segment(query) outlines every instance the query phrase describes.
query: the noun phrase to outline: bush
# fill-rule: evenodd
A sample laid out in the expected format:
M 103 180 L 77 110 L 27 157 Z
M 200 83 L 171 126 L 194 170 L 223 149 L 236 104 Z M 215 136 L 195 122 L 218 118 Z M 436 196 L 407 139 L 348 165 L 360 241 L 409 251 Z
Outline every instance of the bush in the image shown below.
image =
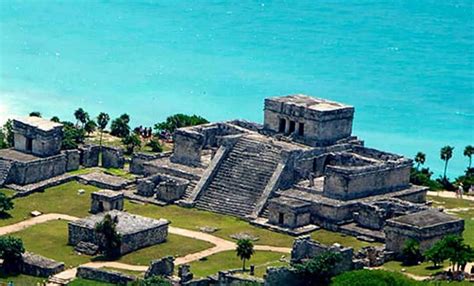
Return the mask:
M 359 270 L 355 271 L 346 272 L 333 278 L 330 286 L 347 286 L 349 285 L 354 286 L 414 286 L 419 284 L 419 283 L 403 275 L 403 274 L 380 270 Z
M 160 276 L 154 276 L 152 277 L 138 280 L 131 283 L 131 286 L 171 286 L 172 284 L 167 280 Z
M 450 182 L 448 178 L 441 177 L 436 180 L 442 187 L 444 189 L 448 191 L 456 191 L 456 187 Z
M 152 140 L 146 145 L 149 146 L 151 148 L 153 152 L 163 152 L 163 147 L 159 141 L 157 140 Z
M 410 183 L 417 185 L 420 185 L 429 187 L 431 191 L 435 191 L 442 190 L 443 186 L 438 182 L 432 179 L 431 178 L 433 172 L 431 172 L 429 168 L 422 168 L 421 170 L 415 169 L 417 168 L 412 168 L 410 174 Z
M 138 135 L 134 134 L 130 134 L 132 135 L 128 135 L 122 139 L 122 142 L 125 146 L 126 144 L 126 153 L 128 154 L 132 154 L 135 148 L 141 145 L 141 141 Z
M 7 196 L 3 193 L 0 193 L 0 214 L 4 214 L 9 210 L 13 209 L 14 205 L 12 198 L 11 198 Z
M 293 265 L 295 269 L 309 284 L 306 285 L 328 285 L 331 278 L 334 274 L 334 268 L 336 264 L 340 262 L 342 258 L 340 254 L 335 252 L 327 251 L 303 263 L 295 264 Z
M 406 239 L 404 246 L 402 250 L 402 254 L 403 264 L 408 266 L 409 265 L 415 265 L 424 260 L 420 250 L 420 246 L 419 242 L 413 239 L 408 239 L 407 241 Z
M 2 268 L 7 273 L 15 273 L 19 271 L 19 267 L 22 255 L 25 251 L 22 240 L 21 239 L 9 236 L 0 236 L 0 258 L 3 259 L 3 263 Z
M 124 138 L 130 134 L 130 128 L 128 124 L 130 120 L 130 117 L 126 114 L 122 114 L 121 116 L 115 119 L 111 122 L 111 130 L 110 134 L 114 136 Z
M 178 128 L 199 125 L 210 122 L 204 118 L 200 116 L 194 115 L 189 116 L 184 114 L 176 114 L 171 116 L 167 117 L 166 121 L 159 123 L 155 124 L 154 129 L 160 132 L 166 131 L 172 133 Z

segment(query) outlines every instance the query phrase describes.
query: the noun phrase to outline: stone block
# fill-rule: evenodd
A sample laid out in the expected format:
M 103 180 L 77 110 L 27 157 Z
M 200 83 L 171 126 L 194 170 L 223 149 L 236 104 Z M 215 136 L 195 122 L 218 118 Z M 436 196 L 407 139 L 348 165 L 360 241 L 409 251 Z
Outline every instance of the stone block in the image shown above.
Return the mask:
M 146 272 L 145 273 L 145 278 L 151 277 L 154 276 L 170 276 L 173 274 L 174 270 L 174 259 L 172 256 L 169 256 L 159 259 L 151 261 L 150 265 Z
M 118 168 L 120 169 L 124 167 L 125 162 L 125 158 L 122 149 L 108 146 L 103 146 L 102 151 L 102 167 L 107 168 Z
M 64 263 L 60 262 L 35 254 L 29 252 L 25 252 L 22 256 L 22 261 L 20 267 L 20 272 L 24 274 L 39 277 L 48 277 L 58 273 L 64 271 Z
M 76 277 L 80 278 L 85 279 L 109 283 L 116 285 L 126 285 L 132 281 L 136 280 L 136 277 L 118 272 L 88 267 L 83 266 L 79 266 L 77 269 Z

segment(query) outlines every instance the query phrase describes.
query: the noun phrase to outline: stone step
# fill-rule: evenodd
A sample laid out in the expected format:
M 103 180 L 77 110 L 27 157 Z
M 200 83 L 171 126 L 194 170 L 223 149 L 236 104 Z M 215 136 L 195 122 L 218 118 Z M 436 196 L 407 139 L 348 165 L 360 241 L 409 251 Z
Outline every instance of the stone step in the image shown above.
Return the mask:
M 0 186 L 3 186 L 6 182 L 7 179 L 12 165 L 11 164 L 9 161 L 1 160 L 0 161 Z

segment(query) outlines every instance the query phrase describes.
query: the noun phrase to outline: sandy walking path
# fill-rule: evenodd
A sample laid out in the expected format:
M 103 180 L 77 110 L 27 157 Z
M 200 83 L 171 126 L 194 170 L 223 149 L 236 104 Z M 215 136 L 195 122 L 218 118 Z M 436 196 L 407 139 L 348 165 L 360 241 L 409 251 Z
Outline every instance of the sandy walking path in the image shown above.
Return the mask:
M 455 192 L 445 191 L 437 191 L 439 192 L 433 191 L 429 191 L 428 190 L 427 195 L 435 197 L 437 196 L 440 197 L 448 198 L 452 198 L 457 199 L 456 194 Z M 474 201 L 474 196 L 470 195 L 463 195 L 462 199 L 458 198 L 460 200 L 465 200 Z
M 73 221 L 78 219 L 77 217 L 61 214 L 54 213 L 50 213 L 48 214 L 44 214 L 37 217 L 34 217 L 14 224 L 1 227 L 0 228 L 0 235 L 5 235 L 11 233 L 20 231 L 26 228 L 53 220 L 62 220 Z

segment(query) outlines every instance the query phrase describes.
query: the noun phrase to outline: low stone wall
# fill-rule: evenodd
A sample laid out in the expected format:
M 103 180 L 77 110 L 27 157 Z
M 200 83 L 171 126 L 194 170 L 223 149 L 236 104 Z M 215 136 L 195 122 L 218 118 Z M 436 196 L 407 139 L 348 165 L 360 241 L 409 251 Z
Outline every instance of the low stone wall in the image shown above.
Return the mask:
M 94 145 L 84 145 L 79 147 L 80 155 L 80 164 L 85 167 L 87 168 L 91 167 L 95 167 L 99 165 L 100 146 Z
M 168 234 L 168 225 L 164 225 L 157 227 L 153 228 L 127 235 L 122 236 L 121 254 L 124 254 L 135 251 L 135 250 L 150 246 L 164 242 L 167 238 Z
M 264 286 L 294 286 L 305 285 L 302 283 L 306 282 L 293 270 L 286 267 L 269 267 L 267 269 Z
M 67 151 L 63 151 L 66 156 L 66 170 L 67 172 L 72 171 L 79 169 L 80 165 L 80 152 L 77 150 L 65 150 Z
M 23 274 L 39 277 L 48 277 L 58 273 L 64 271 L 65 268 L 64 263 L 60 262 L 35 254 L 29 252 L 25 252 L 22 256 L 22 261 L 20 267 L 20 272 Z
M 133 174 L 139 175 L 143 175 L 144 173 L 144 163 L 150 161 L 163 157 L 171 155 L 171 152 L 165 152 L 158 154 L 153 154 L 143 153 L 137 152 L 139 153 L 133 153 L 132 158 L 130 164 L 130 172 Z
M 241 277 L 236 275 L 240 270 L 236 271 L 219 271 L 218 274 L 218 280 L 216 284 L 218 285 L 233 286 L 237 286 L 246 285 L 251 283 L 251 285 L 262 285 L 264 284 L 264 280 L 259 278 L 247 278 Z
M 212 284 L 211 283 L 211 279 L 207 278 L 200 278 L 202 279 L 198 279 L 185 282 L 180 283 L 180 285 L 185 286 L 205 286 L 214 285 Z
M 111 283 L 117 285 L 127 285 L 127 283 L 134 281 L 136 277 L 129 275 L 123 274 L 119 272 L 93 268 L 89 267 L 79 266 L 77 269 L 76 277 L 80 278 L 108 283 Z
M 12 183 L 22 185 L 34 183 L 54 177 L 65 173 L 67 165 L 67 159 L 65 154 L 61 152 L 61 154 L 49 157 L 43 158 L 38 158 L 37 160 L 26 162 L 21 162 L 19 161 L 13 162 L 10 171 L 8 178 L 8 183 Z
M 125 159 L 122 149 L 108 146 L 103 146 L 102 149 L 102 167 L 107 168 L 118 168 L 120 169 L 124 167 Z

